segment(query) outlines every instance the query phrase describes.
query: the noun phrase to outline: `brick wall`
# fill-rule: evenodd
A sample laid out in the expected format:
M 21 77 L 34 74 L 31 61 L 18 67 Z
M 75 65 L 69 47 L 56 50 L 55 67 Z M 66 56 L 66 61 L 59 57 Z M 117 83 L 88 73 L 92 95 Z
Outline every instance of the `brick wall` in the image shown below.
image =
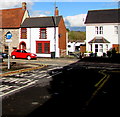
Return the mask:
M 60 22 L 58 28 L 59 26 L 59 36 L 58 34 L 59 38 L 59 46 L 60 52 L 60 56 L 63 56 L 64 55 L 65 57 L 66 53 L 66 47 L 67 43 L 66 38 L 66 33 L 67 33 L 66 29 L 63 18 L 61 18 Z
M 120 44 L 114 44 L 113 43 L 112 48 L 116 48 L 115 49 L 119 54 L 120 52 Z

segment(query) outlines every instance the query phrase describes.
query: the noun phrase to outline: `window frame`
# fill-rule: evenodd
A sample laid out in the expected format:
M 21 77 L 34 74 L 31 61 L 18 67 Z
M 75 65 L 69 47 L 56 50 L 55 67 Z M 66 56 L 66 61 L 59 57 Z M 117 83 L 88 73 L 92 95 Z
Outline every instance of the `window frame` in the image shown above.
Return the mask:
M 98 51 L 99 45 L 97 44 L 95 44 L 95 52 L 96 54 L 99 50 Z
M 47 28 L 40 28 L 40 34 L 39 39 L 47 39 Z
M 114 26 L 114 33 L 117 34 L 118 34 L 118 26 Z
M 50 54 L 50 41 L 36 41 L 36 52 L 37 54 Z M 38 48 L 39 49 L 39 45 L 38 44 L 41 44 L 41 52 L 39 52 Z M 47 45 L 47 48 L 45 44 L 49 44 Z M 46 50 L 46 48 L 48 49 Z M 46 51 L 47 51 L 47 52 Z
M 96 26 L 95 29 L 95 34 L 99 35 L 97 34 L 103 34 L 103 26 Z
M 27 28 L 21 28 L 21 39 L 27 39 Z

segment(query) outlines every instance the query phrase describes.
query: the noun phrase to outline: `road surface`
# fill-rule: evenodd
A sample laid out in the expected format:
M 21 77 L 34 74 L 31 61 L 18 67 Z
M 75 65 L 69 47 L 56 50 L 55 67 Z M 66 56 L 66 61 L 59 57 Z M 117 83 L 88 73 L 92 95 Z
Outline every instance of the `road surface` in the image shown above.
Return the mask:
M 118 116 L 119 112 L 120 99 L 119 92 L 118 94 L 120 88 L 119 84 L 120 80 L 119 78 L 120 74 L 120 64 L 114 63 L 89 62 L 79 61 L 69 65 L 63 66 L 51 66 L 51 68 L 45 69 L 39 69 L 23 73 L 12 75 L 6 77 L 4 78 L 11 79 L 9 78 L 21 79 L 25 79 L 32 82 L 36 82 L 31 85 L 25 88 L 26 89 L 19 90 L 11 95 L 5 96 L 5 98 L 3 98 L 3 117 L 19 117 L 17 116 L 25 117 L 25 116 L 29 117 L 48 116 L 46 115 L 53 116 L 57 116 L 58 114 L 62 116 L 64 115 L 68 116 L 72 115 L 76 116 L 89 115 L 94 115 L 96 116 L 101 115 L 101 116 L 105 115 Z

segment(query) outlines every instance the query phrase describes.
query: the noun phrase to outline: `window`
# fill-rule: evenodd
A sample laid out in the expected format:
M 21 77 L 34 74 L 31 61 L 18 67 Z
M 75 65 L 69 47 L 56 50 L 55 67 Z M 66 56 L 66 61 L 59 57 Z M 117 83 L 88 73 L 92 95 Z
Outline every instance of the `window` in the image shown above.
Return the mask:
M 101 25 L 99 28 L 99 34 L 103 34 L 103 27 Z
M 108 44 L 106 44 L 106 51 L 108 51 Z
M 98 44 L 95 44 L 95 53 L 98 52 Z
M 95 31 L 97 35 L 98 34 L 98 30 L 99 32 L 98 27 L 95 27 Z
M 9 47 L 7 46 L 6 45 L 4 50 L 6 54 L 7 52 L 8 54 L 8 51 Z
M 92 53 L 92 44 L 90 44 L 90 49 Z
M 22 52 L 22 50 L 16 50 L 16 52 Z
M 68 48 L 72 47 L 70 46 L 72 45 L 68 45 Z
M 95 27 L 95 33 L 98 34 L 103 34 L 103 26 L 99 26 Z
M 27 39 L 27 28 L 21 28 L 21 39 Z
M 118 26 L 114 26 L 114 30 L 115 34 L 118 34 Z
M 50 43 L 44 43 L 44 53 L 47 53 L 45 54 L 50 53 Z
M 50 41 L 37 41 L 36 44 L 36 53 L 40 53 L 49 54 L 50 52 Z
M 99 52 L 103 52 L 103 44 L 100 44 L 99 47 Z
M 47 33 L 46 28 L 40 28 L 40 39 L 47 39 Z
M 42 43 L 38 43 L 37 46 L 37 53 L 42 53 Z

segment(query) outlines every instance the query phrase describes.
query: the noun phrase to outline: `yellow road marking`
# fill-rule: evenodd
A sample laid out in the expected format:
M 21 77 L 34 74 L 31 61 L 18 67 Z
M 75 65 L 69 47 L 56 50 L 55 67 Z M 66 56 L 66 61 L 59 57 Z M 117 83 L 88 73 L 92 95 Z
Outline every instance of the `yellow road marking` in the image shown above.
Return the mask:
M 96 85 L 95 83 L 95 87 L 99 87 L 92 93 L 92 95 L 88 101 L 86 103 L 86 107 L 96 95 L 101 88 L 103 87 L 110 77 L 110 75 L 105 73 L 103 73 L 107 70 L 102 70 L 98 72 L 104 75 L 104 76 Z
M 1 74 L 0 73 L 0 77 L 7 76 L 7 75 L 19 73 L 29 71 L 42 68 L 48 65 L 41 65 L 43 66 L 29 68 L 25 69 L 17 70 L 5 73 Z
M 99 73 L 105 76 L 99 81 L 99 82 L 95 84 L 95 87 L 98 87 L 105 78 L 106 78 L 107 74 L 103 73 L 107 70 L 100 70 Z

